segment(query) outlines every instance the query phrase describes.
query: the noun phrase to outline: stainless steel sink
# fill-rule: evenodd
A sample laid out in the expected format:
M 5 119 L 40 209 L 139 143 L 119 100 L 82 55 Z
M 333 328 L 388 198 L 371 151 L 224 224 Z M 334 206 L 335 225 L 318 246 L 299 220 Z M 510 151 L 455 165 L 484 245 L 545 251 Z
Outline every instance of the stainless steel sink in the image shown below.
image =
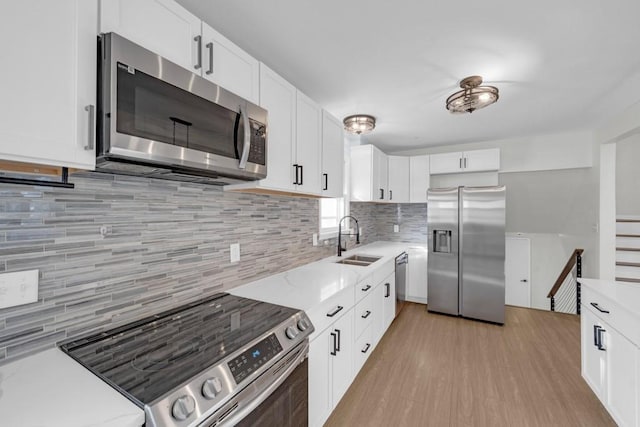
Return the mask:
M 364 255 L 354 255 L 349 257 L 348 257 L 339 261 L 336 261 L 336 263 L 349 265 L 360 266 L 367 266 L 373 263 L 382 258 L 383 257 L 379 257 Z

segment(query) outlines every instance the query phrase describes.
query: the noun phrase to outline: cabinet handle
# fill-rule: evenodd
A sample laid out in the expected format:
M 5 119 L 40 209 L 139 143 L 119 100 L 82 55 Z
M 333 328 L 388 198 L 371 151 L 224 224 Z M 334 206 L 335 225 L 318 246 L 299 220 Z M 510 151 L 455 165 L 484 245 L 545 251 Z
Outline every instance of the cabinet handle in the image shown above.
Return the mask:
M 593 325 L 594 342 L 594 346 L 598 347 L 598 331 L 600 328 L 599 326 L 595 325 Z
M 367 343 L 364 349 L 361 350 L 362 353 L 367 353 L 371 346 L 369 343 Z
M 89 114 L 89 128 L 88 143 L 84 147 L 85 150 L 93 150 L 95 146 L 95 135 L 96 131 L 95 126 L 95 105 L 86 105 L 85 109 Z
M 194 37 L 194 41 L 195 41 L 197 45 L 196 50 L 197 48 L 197 53 L 196 58 L 197 56 L 197 62 L 194 67 L 197 70 L 201 68 L 202 66 L 202 39 L 201 35 L 198 35 Z
M 207 75 L 213 74 L 214 70 L 213 53 L 213 43 L 211 42 L 207 44 L 206 43 L 206 48 L 208 48 L 209 52 L 209 68 L 206 72 Z
M 327 317 L 333 317 L 342 310 L 345 307 L 338 305 L 334 310 L 328 313 L 327 312 Z
M 390 295 L 390 283 L 385 283 L 386 291 L 385 298 L 388 298 Z
M 370 288 L 371 290 L 371 285 L 368 284 L 364 287 L 360 289 L 364 292 L 365 292 L 369 290 Z
M 466 170 L 467 166 L 467 159 L 468 158 L 464 157 L 464 167 Z
M 593 302 L 591 302 L 590 305 L 591 305 L 599 311 L 603 313 L 609 314 L 610 312 L 610 311 L 600 308 L 598 304 Z
M 299 185 L 303 185 L 303 165 L 301 165 L 299 166 L 300 170 L 300 180 Z
M 602 333 L 606 332 L 606 330 L 600 327 L 599 327 L 597 332 L 598 338 L 597 342 L 598 340 L 597 348 L 602 351 L 606 351 L 606 349 L 602 344 Z
M 341 332 L 339 329 L 335 329 L 335 330 L 337 334 L 337 347 L 336 351 L 338 352 L 341 351 Z
M 299 184 L 299 177 L 298 173 L 299 169 L 299 165 L 298 164 L 294 164 L 293 166 L 295 169 L 295 181 L 292 183 L 295 185 Z
M 389 190 L 389 200 L 392 200 L 392 190 Z
M 330 354 L 334 356 L 338 355 L 337 354 L 337 335 L 333 332 L 330 333 L 330 334 L 333 338 L 333 350 L 330 351 Z
M 380 200 L 384 200 L 384 189 L 381 188 L 380 191 Z
M 367 310 L 361 317 L 361 318 L 365 319 L 369 317 L 371 313 L 371 311 Z
M 463 157 L 459 158 L 459 169 L 462 169 L 463 168 L 462 163 L 462 158 Z
M 326 173 L 323 174 L 324 180 L 324 185 L 323 190 L 328 190 L 328 174 Z

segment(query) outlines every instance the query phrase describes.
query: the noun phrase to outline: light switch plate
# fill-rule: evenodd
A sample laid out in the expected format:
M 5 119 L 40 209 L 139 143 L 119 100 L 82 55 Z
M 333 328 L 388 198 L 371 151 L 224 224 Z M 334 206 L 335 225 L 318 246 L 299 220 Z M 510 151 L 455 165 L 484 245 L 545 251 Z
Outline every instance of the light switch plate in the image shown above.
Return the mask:
M 240 247 L 239 243 L 235 243 L 230 245 L 230 262 L 236 262 L 240 261 Z
M 37 302 L 38 298 L 38 286 L 39 270 L 24 271 L 0 274 L 0 309 L 10 307 Z
M 394 233 L 398 233 L 399 231 L 399 226 L 398 224 L 394 224 L 393 229 Z
M 312 242 L 313 246 L 318 246 L 318 235 L 317 233 L 313 233 L 312 238 Z

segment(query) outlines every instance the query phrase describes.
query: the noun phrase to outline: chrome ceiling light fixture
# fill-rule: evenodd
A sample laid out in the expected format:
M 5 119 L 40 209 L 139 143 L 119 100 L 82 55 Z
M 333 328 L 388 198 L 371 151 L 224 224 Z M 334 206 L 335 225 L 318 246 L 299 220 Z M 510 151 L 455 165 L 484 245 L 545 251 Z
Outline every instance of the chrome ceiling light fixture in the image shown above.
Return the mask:
M 483 80 L 481 76 L 471 76 L 461 80 L 460 86 L 463 90 L 457 92 L 448 97 L 446 101 L 446 108 L 452 113 L 471 113 L 476 110 L 483 108 L 496 102 L 499 97 L 499 92 L 497 88 L 493 86 L 481 86 Z
M 352 115 L 344 118 L 343 122 L 344 126 L 344 129 L 351 133 L 358 134 L 358 135 L 372 131 L 375 127 L 376 121 L 375 117 L 369 115 L 365 115 L 359 114 L 357 115 Z

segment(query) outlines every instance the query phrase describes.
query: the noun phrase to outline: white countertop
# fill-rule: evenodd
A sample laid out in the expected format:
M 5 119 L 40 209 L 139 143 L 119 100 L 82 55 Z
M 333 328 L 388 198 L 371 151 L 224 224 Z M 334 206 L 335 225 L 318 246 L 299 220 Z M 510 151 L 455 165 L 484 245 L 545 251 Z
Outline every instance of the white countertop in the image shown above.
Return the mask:
M 320 304 L 345 288 L 352 287 L 379 267 L 410 247 L 424 247 L 424 245 L 408 243 L 387 242 L 383 241 L 356 247 L 344 252 L 342 257 L 333 256 L 308 264 L 231 289 L 228 292 L 234 295 L 286 306 L 303 310 L 308 310 Z M 339 264 L 335 262 L 356 254 L 383 257 L 367 267 Z
M 631 283 L 608 280 L 581 278 L 579 280 L 582 285 L 587 287 L 593 291 L 601 294 L 626 310 L 640 322 L 640 284 Z
M 0 425 L 15 427 L 138 427 L 144 424 L 145 416 L 143 411 L 110 386 L 105 383 L 60 350 L 54 348 L 0 367 Z

